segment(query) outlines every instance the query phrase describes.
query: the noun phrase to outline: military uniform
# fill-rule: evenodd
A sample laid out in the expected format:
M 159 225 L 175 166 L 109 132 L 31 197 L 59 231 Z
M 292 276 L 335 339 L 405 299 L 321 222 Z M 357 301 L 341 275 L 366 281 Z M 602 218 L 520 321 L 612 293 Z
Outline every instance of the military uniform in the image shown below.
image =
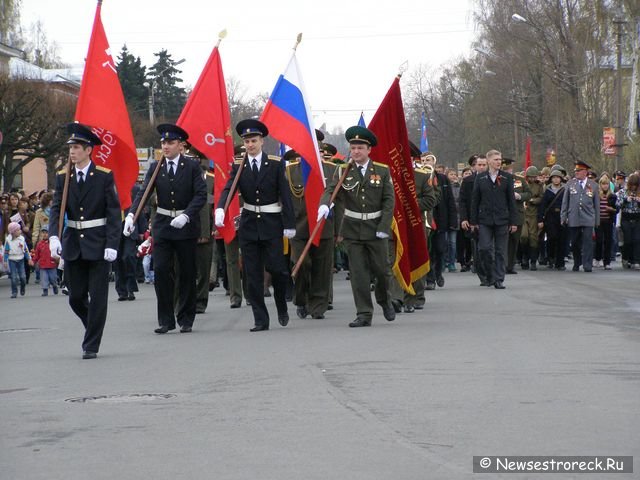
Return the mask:
M 506 272 L 511 274 L 516 273 L 515 268 L 516 259 L 524 222 L 524 205 L 531 197 L 531 193 L 525 178 L 519 175 L 512 175 L 514 186 L 513 191 L 521 196 L 519 199 L 515 199 L 516 215 L 516 221 L 517 231 L 509 233 L 508 242 L 508 254 L 507 259 Z M 513 163 L 512 159 L 504 159 L 503 164 L 506 165 Z
M 214 254 L 214 241 L 212 238 L 212 212 L 213 200 L 214 174 L 207 170 L 204 174 L 204 178 L 207 188 L 207 201 L 200 211 L 200 234 L 197 241 L 196 262 L 196 313 L 205 313 L 208 304 L 209 292 L 209 282 L 212 257 Z
M 561 210 L 561 223 L 568 225 L 574 262 L 573 271 L 578 271 L 581 265 L 585 272 L 592 272 L 593 248 L 593 237 L 595 226 L 600 225 L 599 194 L 599 186 L 590 179 L 584 179 L 584 188 L 578 179 L 574 178 L 566 183 Z M 580 169 L 585 170 L 591 168 L 584 162 L 578 161 L 576 165 L 576 171 Z
M 261 331 L 269 329 L 270 319 L 264 300 L 264 288 L 263 281 L 265 268 L 271 274 L 274 290 L 274 296 L 280 324 L 286 326 L 289 320 L 286 301 L 286 291 L 289 278 L 289 267 L 283 252 L 283 230 L 293 230 L 295 226 L 295 218 L 289 186 L 285 177 L 284 162 L 268 157 L 263 151 L 256 158 L 255 168 L 247 153 L 242 160 L 235 160 L 230 177 L 219 199 L 216 214 L 223 208 L 229 195 L 236 194 L 230 190 L 240 166 L 244 164 L 236 187 L 242 196 L 243 204 L 238 232 L 244 276 L 247 282 L 247 297 L 252 307 L 255 325 L 250 331 Z M 268 129 L 258 120 L 242 120 L 235 128 L 243 138 L 258 135 L 264 137 L 268 135 Z
M 331 297 L 334 240 L 337 233 L 336 229 L 341 220 L 332 215 L 328 217 L 319 234 L 320 242 L 318 246 L 312 245 L 299 270 L 295 280 L 294 287 L 293 303 L 298 307 L 297 311 L 299 318 L 305 318 L 308 313 L 314 318 L 323 318 L 328 308 Z M 293 200 L 296 222 L 296 236 L 291 240 L 292 262 L 296 264 L 310 236 L 306 204 L 305 200 L 302 167 L 300 161 L 290 162 L 286 169 L 286 173 Z M 323 160 L 322 165 L 326 185 L 335 180 L 338 170 L 335 164 Z
M 64 258 L 70 307 L 81 320 L 85 328 L 85 333 L 82 345 L 84 358 L 94 358 L 99 350 L 107 315 L 109 262 L 105 260 L 108 256 L 107 249 L 113 254 L 109 260 L 114 262 L 120 238 L 121 214 L 119 201 L 116 193 L 113 174 L 110 170 L 90 162 L 86 172 L 79 171 L 76 167 L 72 168 L 68 188 L 68 196 L 65 212 L 60 211 L 66 172 L 66 168 L 57 172 L 55 196 L 51 209 L 49 228 L 51 233 L 50 244 L 53 250 L 58 242 L 57 234 L 60 222 L 64 222 L 64 215 L 67 215 L 66 226 L 61 239 L 62 258 Z M 75 123 L 67 127 L 72 136 L 67 143 L 94 146 L 101 143 L 99 138 L 83 125 Z
M 154 284 L 157 300 L 157 312 L 159 327 L 155 332 L 161 334 L 176 328 L 176 320 L 182 332 L 190 332 L 194 323 L 196 303 L 196 254 L 197 240 L 200 235 L 200 211 L 207 201 L 207 193 L 199 163 L 194 159 L 181 154 L 173 160 L 166 159 L 158 168 L 159 163 L 150 164 L 142 189 L 132 205 L 132 212 L 136 210 L 156 168 L 161 169 L 152 188 L 156 192 L 157 204 L 156 213 L 152 221 L 153 243 L 153 255 L 155 278 Z M 188 134 L 175 125 L 163 124 L 157 127 L 163 141 L 187 141 Z M 174 276 L 174 260 L 179 266 L 179 286 L 178 304 L 174 304 L 175 281 Z M 181 228 L 171 223 L 185 216 L 189 219 Z
M 539 234 L 538 223 L 538 209 L 544 193 L 544 185 L 536 180 L 529 182 L 529 178 L 535 178 L 538 172 L 536 167 L 529 167 L 526 172 L 527 182 L 530 192 L 530 198 L 526 202 L 524 216 L 524 224 L 520 241 L 520 247 L 522 255 L 522 268 L 525 269 L 537 270 L 536 264 L 538 257 Z
M 564 186 L 562 185 L 556 190 L 550 185 L 544 192 L 542 201 L 538 209 L 538 222 L 544 224 L 543 229 L 546 234 L 547 242 L 549 268 L 555 267 L 558 270 L 565 270 L 565 248 L 566 228 L 561 221 L 561 210 L 564 191 Z M 552 172 L 552 176 L 555 175 L 562 177 L 558 172 Z
M 373 313 L 370 288 L 371 278 L 375 279 L 375 297 L 378 304 L 382 307 L 385 318 L 390 321 L 395 319 L 389 288 L 391 273 L 388 257 L 388 239 L 390 235 L 395 201 L 395 195 L 390 172 L 386 165 L 367 159 L 366 164 L 360 165 L 350 163 L 340 166 L 341 176 L 344 168 L 350 169 L 336 197 L 336 202 L 340 202 L 344 212 L 344 219 L 339 231 L 344 240 L 349 258 L 351 286 L 358 317 L 349 325 L 355 327 L 370 326 Z M 375 135 L 364 127 L 350 127 L 344 135 L 350 143 L 365 143 L 373 147 L 377 142 Z M 334 180 L 328 185 L 320 204 L 327 206 L 338 181 Z

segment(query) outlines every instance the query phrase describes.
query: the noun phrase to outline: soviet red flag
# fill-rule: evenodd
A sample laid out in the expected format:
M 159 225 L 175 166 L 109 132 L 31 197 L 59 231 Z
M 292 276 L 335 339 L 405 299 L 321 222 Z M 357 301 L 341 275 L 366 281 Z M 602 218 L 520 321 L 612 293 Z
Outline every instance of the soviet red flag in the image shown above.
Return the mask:
M 131 204 L 131 190 L 138 177 L 139 167 L 135 143 L 132 132 L 129 117 L 121 87 L 106 35 L 101 20 L 101 3 L 99 0 L 97 7 L 76 110 L 75 117 L 78 122 L 94 127 L 93 131 L 101 140 L 103 144 L 93 149 L 92 159 L 95 164 L 110 168 L 113 172 L 121 209 L 127 209 Z
M 218 204 L 219 198 L 229 177 L 234 156 L 234 149 L 231 126 L 231 118 L 226 89 L 218 46 L 215 46 L 177 122 L 189 135 L 189 142 L 200 152 L 213 162 L 215 171 L 214 188 L 214 205 Z M 233 240 L 236 234 L 233 219 L 239 215 L 239 202 L 236 194 L 228 207 L 226 225 L 218 229 L 227 244 Z
M 393 180 L 395 192 L 395 207 L 392 225 L 395 248 L 395 261 L 393 267 L 394 275 L 403 289 L 411 294 L 415 293 L 411 283 L 425 275 L 429 270 L 429 257 L 423 220 L 415 195 L 415 184 L 408 137 L 399 82 L 400 76 L 396 78 L 368 126 L 375 134 L 378 140 L 377 146 L 372 148 L 371 155 L 372 160 L 388 165 Z

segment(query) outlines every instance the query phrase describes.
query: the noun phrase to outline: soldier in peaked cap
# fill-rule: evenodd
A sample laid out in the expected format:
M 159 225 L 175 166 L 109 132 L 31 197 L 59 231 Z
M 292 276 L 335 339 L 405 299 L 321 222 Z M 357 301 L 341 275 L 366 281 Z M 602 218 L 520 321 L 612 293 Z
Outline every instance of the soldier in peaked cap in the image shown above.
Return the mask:
M 357 312 L 355 320 L 348 325 L 352 327 L 371 327 L 373 312 L 370 288 L 371 277 L 376 279 L 375 292 L 376 301 L 382 308 L 384 316 L 388 321 L 394 321 L 395 314 L 389 289 L 391 273 L 388 257 L 388 241 L 391 231 L 395 198 L 394 188 L 388 166 L 372 161 L 369 157 L 372 147 L 377 144 L 377 138 L 370 130 L 359 126 L 354 126 L 347 129 L 345 136 L 350 145 L 350 154 L 353 161 L 353 167 L 342 184 L 336 200 L 344 209 L 344 219 L 339 231 L 339 238 L 343 238 L 349 255 L 352 292 Z M 318 211 L 318 219 L 328 217 L 330 210 L 329 200 L 338 183 L 337 177 L 327 186 Z M 351 168 L 351 163 L 340 165 L 340 169 Z
M 516 230 L 509 233 L 508 240 L 506 274 L 517 274 L 515 267 L 517 255 L 525 219 L 525 204 L 531 197 L 531 190 L 524 176 L 513 173 L 513 166 L 514 160 L 509 158 L 503 158 L 502 163 L 502 169 L 507 172 L 513 175 L 514 191 L 516 210 Z
M 594 181 L 587 178 L 588 172 L 591 168 L 585 161 L 575 161 L 575 176 L 566 183 L 561 210 L 561 221 L 563 225 L 568 225 L 574 259 L 573 271 L 577 272 L 582 264 L 584 272 L 592 272 L 593 248 L 593 236 L 595 227 L 600 224 L 599 196 L 599 187 Z
M 273 157 L 268 157 L 262 150 L 265 138 L 268 134 L 268 128 L 261 122 L 252 118 L 237 123 L 236 131 L 242 137 L 246 152 L 243 158 L 234 162 L 230 177 L 220 197 L 215 214 L 215 224 L 219 227 L 224 226 L 225 218 L 224 206 L 228 197 L 235 194 L 231 189 L 234 179 L 242 167 L 237 184 L 237 188 L 244 202 L 238 231 L 244 275 L 247 282 L 247 296 L 253 311 L 255 326 L 249 331 L 256 332 L 269 330 L 269 315 L 264 301 L 263 274 L 265 269 L 271 274 L 274 290 L 274 297 L 278 313 L 278 321 L 283 326 L 287 326 L 289 319 L 286 300 L 286 292 L 289 279 L 288 263 L 283 251 L 283 237 L 292 238 L 295 234 L 295 217 L 289 188 L 285 176 L 284 162 Z
M 192 331 L 196 311 L 196 258 L 197 240 L 200 235 L 200 211 L 207 201 L 207 188 L 198 162 L 180 153 L 189 135 L 180 127 L 170 124 L 161 124 L 156 128 L 160 135 L 163 155 L 162 161 L 151 165 L 147 173 L 143 186 L 131 207 L 131 212 L 136 211 L 156 169 L 161 168 L 151 188 L 156 191 L 157 209 L 152 226 L 154 246 L 153 252 L 155 276 L 154 286 L 157 299 L 157 312 L 159 327 L 155 329 L 155 333 L 164 334 L 176 328 L 176 319 L 182 333 L 187 333 Z M 179 263 L 179 296 L 177 305 L 174 305 L 174 258 Z M 124 235 L 130 235 L 135 229 L 133 223 L 134 213 L 130 213 L 125 218 Z
M 116 261 L 120 234 L 121 217 L 119 200 L 116 193 L 113 174 L 109 169 L 94 164 L 91 160 L 91 154 L 94 147 L 102 143 L 89 127 L 78 123 L 66 125 L 70 136 L 67 142 L 69 146 L 69 157 L 72 164 L 68 187 L 68 195 L 65 211 L 61 211 L 61 206 L 66 173 L 66 167 L 56 173 L 56 191 L 50 215 L 49 226 L 51 234 L 49 241 L 52 256 L 56 258 L 61 255 L 65 262 L 69 292 L 69 303 L 73 311 L 81 320 L 86 330 L 82 345 L 84 359 L 97 358 L 107 314 L 109 262 Z M 65 212 L 68 220 L 61 240 L 57 237 L 60 222 L 64 222 Z

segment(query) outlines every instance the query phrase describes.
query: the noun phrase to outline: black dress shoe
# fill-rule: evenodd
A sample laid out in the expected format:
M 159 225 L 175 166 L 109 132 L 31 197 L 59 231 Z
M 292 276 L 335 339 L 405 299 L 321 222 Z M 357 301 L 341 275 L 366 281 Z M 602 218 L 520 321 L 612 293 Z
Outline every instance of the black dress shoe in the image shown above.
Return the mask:
M 297 316 L 301 319 L 305 319 L 308 315 L 308 312 L 306 306 L 299 306 L 296 308 L 296 312 Z
M 574 265 L 572 269 L 573 272 L 578 272 L 580 270 L 580 266 L 578 265 Z
M 590 268 L 587 269 L 588 268 L 583 269 L 583 271 L 587 273 L 591 273 L 592 271 L 592 269 Z
M 422 305 L 416 305 L 414 306 L 415 310 L 423 310 L 424 308 L 424 306 Z
M 327 310 L 333 310 L 334 308 L 332 304 L 328 304 Z
M 498 281 L 497 280 L 494 284 L 495 289 L 504 289 L 506 288 L 503 283 L 504 282 Z
M 241 306 L 241 302 L 233 302 L 232 304 L 231 302 L 230 308 L 234 309 L 242 307 Z
M 416 310 L 415 309 L 413 306 L 409 305 L 405 305 L 404 308 L 404 312 L 407 313 L 412 313 Z
M 441 288 L 444 287 L 445 283 L 445 280 L 443 276 L 439 276 L 436 280 L 436 282 L 437 286 Z
M 462 266 L 460 271 L 463 272 L 467 272 L 471 269 L 467 266 Z
M 322 314 L 315 314 L 317 315 L 312 315 L 312 319 L 323 319 L 326 317 Z
M 387 321 L 394 321 L 396 317 L 396 312 L 393 306 L 389 304 L 382 306 L 384 316 Z
M 118 301 L 126 301 L 128 300 L 128 296 L 126 295 L 121 295 L 118 297 Z
M 134 301 L 136 298 L 134 294 L 135 293 L 130 293 L 127 298 L 127 300 L 132 301 Z
M 97 358 L 97 353 L 94 352 L 84 351 L 82 357 L 82 359 L 93 359 Z
M 367 320 L 360 318 L 356 318 L 353 322 L 349 323 L 349 327 L 353 328 L 362 327 L 370 327 L 371 325 L 371 320 Z
M 268 326 L 256 326 L 252 328 L 251 327 L 250 332 L 255 332 L 266 331 L 270 330 Z
M 180 329 L 180 333 L 188 333 L 192 332 L 192 327 L 190 326 L 182 326 Z
M 287 325 L 289 321 L 289 316 L 286 312 L 282 314 L 278 314 L 278 320 L 281 326 L 287 326 Z
M 154 330 L 155 333 L 160 334 L 166 334 L 168 331 L 175 330 L 175 327 L 170 328 L 166 326 L 162 326 Z
M 493 285 L 493 284 L 488 281 L 481 281 L 480 286 L 487 287 L 489 287 Z
M 425 287 L 425 290 L 435 290 L 436 286 L 436 284 L 434 283 L 428 282 Z
M 400 313 L 402 310 L 402 302 L 399 300 L 394 299 L 394 300 L 391 301 L 395 313 Z
M 507 271 L 506 269 L 506 274 L 517 274 L 518 272 L 513 269 L 508 269 Z

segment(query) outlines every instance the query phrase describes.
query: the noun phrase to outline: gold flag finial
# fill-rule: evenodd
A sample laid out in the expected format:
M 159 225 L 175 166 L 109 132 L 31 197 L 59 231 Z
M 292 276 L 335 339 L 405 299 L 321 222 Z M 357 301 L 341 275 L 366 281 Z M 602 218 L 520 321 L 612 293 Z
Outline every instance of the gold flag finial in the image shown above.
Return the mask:
M 217 41 L 216 47 L 218 47 L 223 39 L 227 36 L 227 31 L 228 30 L 224 29 L 223 30 L 219 32 L 218 37 L 218 43 Z
M 296 42 L 293 48 L 294 50 L 295 51 L 300 43 L 301 43 L 302 36 L 302 32 L 297 35 L 297 37 Z
M 408 60 L 406 60 L 399 66 L 398 71 L 398 78 L 399 78 L 407 71 L 408 67 Z

